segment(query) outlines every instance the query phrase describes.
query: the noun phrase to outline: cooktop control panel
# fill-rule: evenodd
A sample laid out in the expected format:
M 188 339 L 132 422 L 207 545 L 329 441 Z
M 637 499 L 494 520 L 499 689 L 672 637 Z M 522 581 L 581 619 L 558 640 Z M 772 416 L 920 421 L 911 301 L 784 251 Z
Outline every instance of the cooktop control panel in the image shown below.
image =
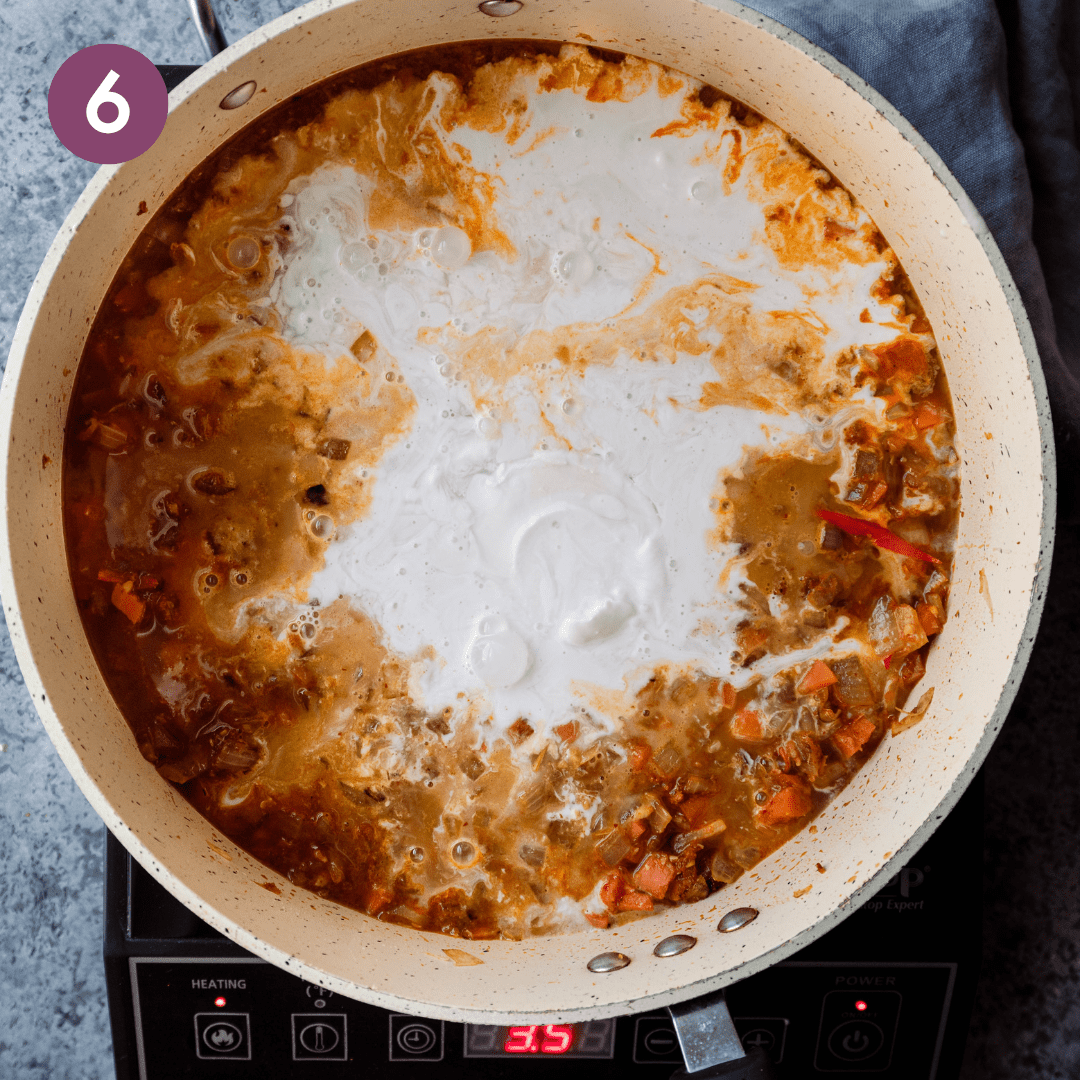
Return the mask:
M 588 1080 L 672 1077 L 684 1064 L 666 1010 L 591 1022 L 504 1026 L 460 1024 L 391 1013 L 327 991 L 251 956 L 206 925 L 169 895 L 111 837 L 107 848 L 105 957 L 118 1080 L 174 1080 L 211 1077 L 229 1080 L 266 1077 L 367 1080 L 465 1080 L 522 1080 L 522 1074 Z M 978 975 L 981 791 L 976 784 L 922 849 L 876 895 L 834 929 L 790 959 L 727 988 L 728 1005 L 744 1045 L 767 1053 L 779 1080 L 824 1076 L 889 1080 L 954 1080 L 958 1076 L 973 988 Z
M 539 1076 L 558 1064 L 559 1077 L 587 1076 L 594 1080 L 631 1074 L 666 1079 L 683 1064 L 669 1016 L 658 1013 L 573 1024 L 503 1026 L 458 1024 L 389 1013 L 331 993 L 254 958 L 132 957 L 128 958 L 136 1033 L 135 1076 L 156 1080 L 212 1075 L 238 1080 L 265 1076 L 271 1066 L 281 1075 L 318 1078 L 465 1077 L 519 1078 L 522 1067 Z M 939 1053 L 956 975 L 956 963 L 841 964 L 798 961 L 779 965 L 730 989 L 727 1000 L 745 1046 L 766 1050 L 781 1077 L 806 1076 L 808 1063 L 814 1072 L 896 1078 L 930 1077 Z

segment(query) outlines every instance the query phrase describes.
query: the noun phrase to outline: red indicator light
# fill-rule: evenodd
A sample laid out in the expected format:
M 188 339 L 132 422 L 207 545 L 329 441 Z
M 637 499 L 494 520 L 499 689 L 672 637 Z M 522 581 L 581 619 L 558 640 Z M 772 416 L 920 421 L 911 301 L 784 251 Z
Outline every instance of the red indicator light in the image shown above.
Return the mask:
M 855 1004 L 855 1009 L 861 1012 L 866 1011 L 868 1007 L 867 1003 L 863 1000 L 858 1000 Z
M 218 996 L 214 1002 L 215 1006 L 220 1008 L 226 1006 L 226 1000 L 223 996 Z
M 573 1041 L 573 1027 L 569 1025 L 546 1025 L 541 1029 L 539 1025 L 509 1027 L 503 1049 L 507 1054 L 534 1053 L 541 1052 L 548 1055 L 560 1055 L 569 1052 Z

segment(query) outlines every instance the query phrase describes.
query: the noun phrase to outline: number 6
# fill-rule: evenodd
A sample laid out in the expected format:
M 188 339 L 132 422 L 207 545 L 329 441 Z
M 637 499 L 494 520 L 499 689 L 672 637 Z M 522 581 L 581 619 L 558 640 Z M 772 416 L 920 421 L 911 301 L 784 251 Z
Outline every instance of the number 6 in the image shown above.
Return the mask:
M 86 108 L 87 121 L 97 131 L 103 134 L 113 134 L 124 128 L 130 117 L 130 106 L 125 98 L 112 90 L 119 76 L 114 70 L 110 70 L 88 101 Z M 99 114 L 101 106 L 107 102 L 113 104 L 118 109 L 118 115 L 114 120 L 107 122 L 102 120 Z

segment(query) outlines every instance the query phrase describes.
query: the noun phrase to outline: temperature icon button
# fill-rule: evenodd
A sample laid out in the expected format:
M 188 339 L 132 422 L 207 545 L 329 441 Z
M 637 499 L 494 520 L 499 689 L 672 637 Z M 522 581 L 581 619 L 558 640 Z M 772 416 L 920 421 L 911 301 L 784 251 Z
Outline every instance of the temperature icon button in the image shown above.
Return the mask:
M 292 1014 L 293 1061 L 348 1061 L 347 1042 L 347 1015 L 321 1012 L 304 1014 Z
M 251 1060 L 251 1047 L 249 1013 L 209 1013 L 196 1013 L 194 1017 L 196 1037 L 196 1049 L 197 1057 L 204 1060 L 227 1058 L 237 1060 Z

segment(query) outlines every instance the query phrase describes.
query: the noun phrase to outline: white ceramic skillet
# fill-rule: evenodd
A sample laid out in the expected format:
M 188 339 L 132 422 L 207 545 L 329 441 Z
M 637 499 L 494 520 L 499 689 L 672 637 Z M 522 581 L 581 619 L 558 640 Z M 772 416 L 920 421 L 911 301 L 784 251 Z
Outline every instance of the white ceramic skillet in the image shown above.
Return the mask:
M 1013 700 L 1034 636 L 1050 565 L 1054 500 L 1053 448 L 1046 391 L 1027 319 L 1000 253 L 966 196 L 931 149 L 880 96 L 830 57 L 779 25 L 727 0 L 527 0 L 513 15 L 489 18 L 473 0 L 316 0 L 228 48 L 173 93 L 167 128 L 153 148 L 130 164 L 101 168 L 64 223 L 32 288 L 14 339 L 0 398 L 3 503 L 0 582 L 9 629 L 30 693 L 57 750 L 90 802 L 133 856 L 185 904 L 252 953 L 334 991 L 397 1011 L 475 1022 L 550 1022 L 611 1016 L 689 999 L 780 961 L 829 929 L 884 883 L 947 813 L 983 760 Z M 591 43 L 657 60 L 713 84 L 774 120 L 822 160 L 865 206 L 902 259 L 936 332 L 954 396 L 963 498 L 948 626 L 930 652 L 925 685 L 937 688 L 933 706 L 921 724 L 883 743 L 867 766 L 815 823 L 734 884 L 708 899 L 617 929 L 514 942 L 467 942 L 388 925 L 295 889 L 216 832 L 142 758 L 95 665 L 70 590 L 61 521 L 61 456 L 68 401 L 85 337 L 121 259 L 149 218 L 195 165 L 256 116 L 305 87 L 365 61 L 426 45 L 494 37 L 551 39 Z M 653 944 L 676 931 L 697 936 L 697 947 L 671 959 L 653 957 Z M 717 933 L 719 916 L 741 905 L 760 909 L 760 917 L 735 933 Z M 606 949 L 623 951 L 632 963 L 608 975 L 588 972 L 586 961 Z M 221 108 L 225 95 L 252 79 L 258 90 L 241 108 Z

